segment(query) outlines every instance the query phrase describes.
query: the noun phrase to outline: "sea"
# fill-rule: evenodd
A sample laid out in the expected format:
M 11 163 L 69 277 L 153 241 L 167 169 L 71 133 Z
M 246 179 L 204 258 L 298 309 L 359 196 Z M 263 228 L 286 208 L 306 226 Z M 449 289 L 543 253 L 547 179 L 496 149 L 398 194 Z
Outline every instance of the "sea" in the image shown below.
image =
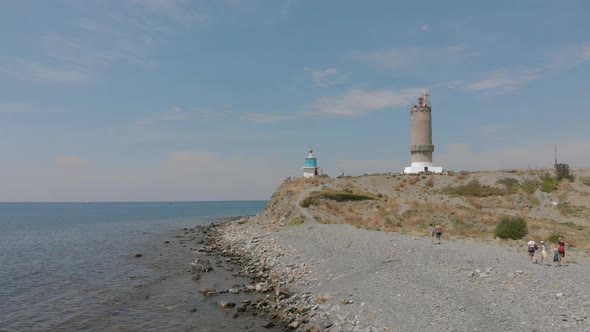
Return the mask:
M 267 201 L 217 201 L 213 202 L 46 203 L 0 203 L 0 331 L 261 331 L 262 319 L 254 317 L 239 317 L 234 313 L 220 310 L 216 299 L 207 299 L 198 293 L 198 288 L 208 283 L 218 287 L 248 282 L 220 272 L 204 278 L 197 285 L 188 272 L 195 252 L 190 250 L 176 252 L 163 244 L 184 228 L 206 225 L 219 218 L 257 214 L 266 205 Z

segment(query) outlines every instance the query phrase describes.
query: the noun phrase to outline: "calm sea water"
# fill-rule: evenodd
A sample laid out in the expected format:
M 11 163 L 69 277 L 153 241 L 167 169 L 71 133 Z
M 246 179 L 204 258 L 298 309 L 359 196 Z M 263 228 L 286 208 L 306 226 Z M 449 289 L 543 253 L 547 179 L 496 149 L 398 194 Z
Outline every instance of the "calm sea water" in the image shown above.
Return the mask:
M 179 310 L 178 316 L 170 315 L 169 307 L 160 311 L 132 299 L 138 293 L 132 289 L 141 285 L 137 278 L 148 280 L 157 276 L 159 272 L 187 262 L 170 262 L 171 266 L 145 264 L 150 260 L 133 258 L 134 253 L 142 252 L 146 256 L 161 250 L 163 237 L 180 228 L 210 223 L 213 218 L 257 214 L 264 206 L 266 201 L 240 201 L 236 202 L 113 203 L 0 203 L 0 330 L 28 331 L 33 330 L 156 330 L 169 328 L 173 330 L 194 330 L 194 315 L 185 317 L 187 310 Z M 187 292 L 179 286 L 152 290 L 152 297 L 158 295 L 161 301 L 175 302 L 177 296 Z M 204 305 L 195 299 L 185 307 Z M 217 330 L 213 321 L 208 327 L 200 330 Z

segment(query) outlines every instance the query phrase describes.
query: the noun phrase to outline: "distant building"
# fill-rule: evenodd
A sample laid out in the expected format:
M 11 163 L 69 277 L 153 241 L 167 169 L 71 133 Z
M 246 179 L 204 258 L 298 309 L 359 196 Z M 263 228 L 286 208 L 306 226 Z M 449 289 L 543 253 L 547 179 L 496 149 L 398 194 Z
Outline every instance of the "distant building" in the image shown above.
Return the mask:
M 428 92 L 425 92 L 422 97 L 418 97 L 418 105 L 414 105 L 411 109 L 411 144 L 410 148 L 411 156 L 411 166 L 405 168 L 404 173 L 409 174 L 415 174 L 423 172 L 428 172 L 439 173 L 443 172 L 443 167 L 434 167 L 432 162 L 433 158 L 434 145 L 432 143 L 432 119 L 431 115 L 432 109 L 430 103 L 430 96 Z
M 313 156 L 313 150 L 310 145 L 309 155 L 305 160 L 305 166 L 303 167 L 304 177 L 304 178 L 308 178 L 313 177 L 320 175 L 320 169 L 317 165 L 317 160 L 318 159 Z

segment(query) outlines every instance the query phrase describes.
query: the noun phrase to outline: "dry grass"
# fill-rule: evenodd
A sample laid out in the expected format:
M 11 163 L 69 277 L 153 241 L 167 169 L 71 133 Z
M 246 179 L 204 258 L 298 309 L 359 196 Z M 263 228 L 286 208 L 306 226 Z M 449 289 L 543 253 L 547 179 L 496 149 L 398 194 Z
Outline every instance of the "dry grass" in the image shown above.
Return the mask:
M 502 217 L 522 216 L 527 221 L 530 236 L 537 240 L 553 238 L 557 235 L 562 235 L 570 243 L 581 249 L 590 249 L 590 206 L 587 199 L 590 193 L 585 184 L 577 182 L 587 174 L 581 174 L 573 184 L 562 180 L 554 194 L 560 202 L 570 202 L 553 207 L 545 196 L 536 187 L 530 192 L 526 192 L 528 182 L 538 180 L 538 176 L 553 170 L 511 170 L 502 172 L 489 172 L 465 173 L 448 176 L 433 175 L 393 177 L 364 177 L 340 179 L 325 183 L 328 187 L 339 188 L 353 194 L 370 192 L 382 194 L 371 195 L 375 200 L 343 202 L 322 199 L 320 204 L 314 206 L 312 213 L 326 223 L 346 223 L 361 228 L 424 235 L 429 223 L 440 223 L 446 236 L 459 238 L 463 237 L 486 240 L 493 239 L 494 228 Z M 501 195 L 492 195 L 484 197 L 453 195 L 446 195 L 443 188 L 450 185 L 457 187 L 460 180 L 464 186 L 471 180 L 479 180 L 482 184 L 491 185 L 494 189 L 503 191 Z M 289 184 L 287 195 L 295 196 L 299 191 L 312 186 L 318 182 L 296 179 Z M 498 183 L 508 177 L 518 179 L 519 187 L 511 191 L 508 183 Z M 286 220 L 290 221 L 296 215 L 292 215 Z M 422 180 L 423 185 L 414 186 Z
M 388 204 L 381 202 L 375 212 L 367 213 L 376 207 L 364 205 L 355 209 L 351 205 L 345 210 L 337 209 L 333 206 L 329 207 L 330 219 L 323 218 L 324 222 L 333 223 L 337 220 L 341 220 L 356 227 L 372 230 L 393 231 L 420 235 L 424 235 L 429 223 L 439 223 L 443 228 L 443 232 L 452 238 L 457 237 L 483 239 L 492 239 L 495 227 L 501 218 L 507 215 L 484 212 L 477 208 L 463 207 L 439 203 L 412 201 L 405 213 L 399 214 L 399 202 Z M 586 227 L 582 233 L 580 227 L 572 224 L 557 224 L 550 220 L 530 218 L 525 218 L 527 222 L 530 236 L 536 239 L 546 239 L 553 234 L 559 234 L 567 238 L 569 242 L 582 249 L 590 249 Z M 350 202 L 348 204 L 361 204 L 357 202 Z
M 321 294 L 317 296 L 316 297 L 316 301 L 319 303 L 323 303 L 332 299 L 332 294 L 328 293 L 323 293 L 325 294 Z
M 455 179 L 456 182 L 462 181 L 468 178 L 470 174 L 469 172 L 462 172 L 462 173 L 456 176 Z
M 413 185 L 420 181 L 420 177 L 419 176 L 415 176 L 415 177 L 410 178 L 408 182 L 411 185 Z

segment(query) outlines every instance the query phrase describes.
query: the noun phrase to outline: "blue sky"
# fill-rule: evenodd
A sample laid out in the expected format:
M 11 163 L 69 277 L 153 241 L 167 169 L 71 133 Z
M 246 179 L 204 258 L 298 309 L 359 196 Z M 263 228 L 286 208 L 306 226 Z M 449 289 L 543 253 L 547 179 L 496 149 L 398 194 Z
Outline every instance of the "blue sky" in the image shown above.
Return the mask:
M 267 199 L 286 175 L 300 176 L 308 146 L 312 143 L 320 165 L 328 175 L 402 171 L 409 163 L 409 107 L 422 90 L 431 89 L 433 110 L 434 164 L 455 170 L 535 168 L 552 166 L 554 144 L 558 145 L 560 159 L 574 168 L 590 168 L 589 112 L 586 99 L 590 69 L 589 1 L 417 1 L 189 0 L 13 1 L 0 1 L 0 177 L 0 201 L 105 201 Z

